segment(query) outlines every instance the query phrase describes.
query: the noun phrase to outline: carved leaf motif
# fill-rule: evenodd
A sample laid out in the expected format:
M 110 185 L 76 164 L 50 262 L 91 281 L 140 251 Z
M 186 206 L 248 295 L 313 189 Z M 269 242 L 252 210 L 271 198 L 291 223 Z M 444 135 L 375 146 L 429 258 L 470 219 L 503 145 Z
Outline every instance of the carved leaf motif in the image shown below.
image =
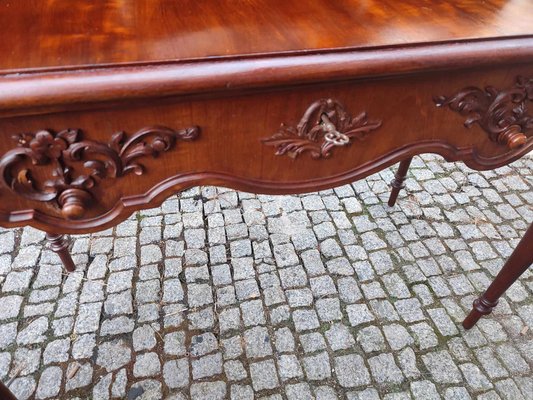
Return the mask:
M 108 145 L 111 149 L 117 153 L 120 153 L 120 149 L 125 137 L 125 133 L 121 131 L 119 131 L 111 136 L 111 139 Z
M 62 131 L 57 134 L 57 138 L 63 139 L 66 143 L 71 144 L 75 143 L 78 139 L 80 132 L 77 130 L 68 129 L 63 131 Z
M 75 218 L 81 216 L 79 206 L 85 204 L 92 196 L 90 190 L 96 186 L 101 179 L 118 178 L 130 172 L 140 175 L 144 170 L 142 165 L 135 160 L 145 156 L 157 157 L 161 152 L 169 151 L 177 139 L 192 140 L 199 136 L 199 127 L 192 127 L 180 130 L 175 130 L 164 127 L 148 127 L 140 130 L 127 139 L 124 132 L 114 133 L 108 144 L 87 140 L 81 140 L 81 132 L 77 130 L 65 130 L 55 134 L 51 131 L 42 130 L 32 135 L 25 134 L 13 136 L 19 145 L 5 154 L 0 160 L 0 185 L 5 187 L 29 199 L 43 202 L 56 201 L 61 208 L 67 210 L 76 210 Z M 50 177 L 41 182 L 32 179 L 31 169 L 26 168 L 27 160 L 31 161 L 35 168 L 51 167 Z M 62 205 L 62 201 L 71 203 Z M 73 204 L 77 207 L 67 207 Z
M 342 135 L 346 138 L 341 145 L 350 144 L 353 139 L 363 140 L 367 134 L 381 126 L 382 122 L 378 120 L 369 120 L 365 111 L 354 117 L 348 114 L 342 104 L 332 99 L 321 99 L 314 103 L 307 109 L 296 128 L 282 124 L 278 132 L 269 138 L 263 139 L 262 143 L 276 147 L 276 155 L 287 155 L 292 158 L 296 158 L 304 152 L 309 152 L 310 156 L 315 159 L 331 157 L 331 150 L 340 144 L 328 139 L 328 133 L 333 133 L 338 136 Z
M 143 166 L 135 161 L 138 158 L 145 156 L 157 157 L 162 152 L 169 150 L 173 145 L 177 137 L 181 139 L 191 140 L 197 137 L 199 133 L 199 129 L 189 128 L 177 132 L 169 128 L 163 127 L 153 127 L 144 129 L 138 132 L 128 140 L 123 143 L 119 151 L 119 155 L 122 161 L 124 172 L 132 172 L 138 175 L 143 174 Z
M 468 87 L 449 97 L 442 96 L 436 97 L 434 101 L 438 107 L 448 106 L 452 110 L 457 112 L 466 117 L 464 124 L 468 129 L 476 123 L 489 134 L 489 138 L 493 141 L 505 144 L 512 148 L 525 143 L 533 126 L 533 116 L 528 114 L 528 102 L 533 101 L 533 79 L 519 76 L 514 87 L 509 89 L 499 90 L 490 86 L 483 90 L 476 87 Z

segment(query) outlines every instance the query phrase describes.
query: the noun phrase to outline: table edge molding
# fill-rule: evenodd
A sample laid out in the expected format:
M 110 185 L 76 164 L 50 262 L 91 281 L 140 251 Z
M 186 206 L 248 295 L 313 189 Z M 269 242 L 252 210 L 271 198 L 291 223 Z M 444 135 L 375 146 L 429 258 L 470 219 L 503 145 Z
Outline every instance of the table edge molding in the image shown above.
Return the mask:
M 252 179 L 218 172 L 207 171 L 182 173 L 162 181 L 143 194 L 124 197 L 118 200 L 114 207 L 105 213 L 94 218 L 75 220 L 69 220 L 48 215 L 35 210 L 22 210 L 9 213 L 0 213 L 0 225 L 7 227 L 14 227 L 25 225 L 57 233 L 83 233 L 94 232 L 115 226 L 127 218 L 135 211 L 160 206 L 168 197 L 191 187 L 201 185 L 212 185 L 232 188 L 238 190 L 263 194 L 286 194 L 305 193 L 332 188 L 357 181 L 412 156 L 425 153 L 434 153 L 442 156 L 448 161 L 461 161 L 471 168 L 478 170 L 494 169 L 513 162 L 533 150 L 533 138 L 529 138 L 526 144 L 515 150 L 490 158 L 482 156 L 472 147 L 459 148 L 442 141 L 425 141 L 406 145 L 349 171 L 333 176 L 297 182 L 282 182 Z
M 533 35 L 521 37 L 437 43 L 363 49 L 339 49 L 323 53 L 270 54 L 262 56 L 219 59 L 204 59 L 193 61 L 141 64 L 137 65 L 113 65 L 70 70 L 36 71 L 24 71 L 17 73 L 0 72 L 0 117 L 37 114 L 79 108 L 89 104 L 132 101 L 147 98 L 179 96 L 207 93 L 213 95 L 245 90 L 324 82 L 332 82 L 437 71 L 509 64 L 530 63 L 533 58 Z

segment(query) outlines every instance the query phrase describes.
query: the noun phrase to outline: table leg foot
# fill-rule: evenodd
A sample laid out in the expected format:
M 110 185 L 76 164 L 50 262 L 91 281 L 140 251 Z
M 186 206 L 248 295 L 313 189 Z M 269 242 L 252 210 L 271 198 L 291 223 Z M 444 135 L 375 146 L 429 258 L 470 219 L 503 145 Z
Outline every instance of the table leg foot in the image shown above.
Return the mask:
M 75 266 L 70 253 L 69 248 L 70 240 L 64 235 L 47 233 L 46 238 L 50 244 L 51 250 L 57 253 L 61 260 L 65 268 L 69 272 L 75 271 Z
M 398 196 L 401 189 L 405 188 L 404 182 L 406 178 L 408 170 L 412 160 L 412 157 L 401 161 L 398 169 L 393 180 L 392 180 L 390 184 L 391 188 L 391 193 L 387 204 L 391 207 L 395 205 Z
M 488 300 L 481 296 L 473 302 L 473 308 L 469 314 L 465 319 L 462 324 L 465 329 L 471 329 L 477 322 L 482 316 L 490 314 L 495 306 L 497 305 L 498 301 L 492 302 Z
M 531 246 L 533 242 L 533 224 L 531 224 L 524 236 L 503 267 L 484 294 L 474 301 L 472 310 L 465 319 L 462 324 L 465 329 L 469 329 L 473 327 L 480 318 L 484 315 L 490 314 L 492 310 L 497 304 L 499 299 L 504 293 L 533 263 L 533 250 Z

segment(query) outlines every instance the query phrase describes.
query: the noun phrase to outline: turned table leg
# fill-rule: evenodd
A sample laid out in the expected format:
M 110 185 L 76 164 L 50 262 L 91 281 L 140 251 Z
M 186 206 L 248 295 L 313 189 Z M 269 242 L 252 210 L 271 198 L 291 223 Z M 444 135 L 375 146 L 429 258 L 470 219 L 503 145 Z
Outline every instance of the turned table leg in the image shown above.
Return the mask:
M 61 260 L 65 268 L 69 272 L 75 271 L 75 266 L 69 251 L 69 247 L 70 241 L 67 236 L 60 234 L 55 234 L 47 233 L 46 238 L 50 244 L 51 250 L 57 253 Z
M 399 167 L 396 173 L 394 178 L 390 184 L 392 189 L 388 203 L 390 207 L 394 206 L 400 191 L 402 189 L 405 187 L 404 182 L 406 178 L 407 173 L 412 160 L 412 156 L 400 162 Z
M 503 294 L 533 263 L 533 223 L 532 223 L 521 240 L 518 245 L 494 280 L 482 296 L 474 301 L 472 310 L 462 323 L 465 329 L 471 329 L 481 317 L 491 313 L 493 308 L 497 305 L 499 299 Z

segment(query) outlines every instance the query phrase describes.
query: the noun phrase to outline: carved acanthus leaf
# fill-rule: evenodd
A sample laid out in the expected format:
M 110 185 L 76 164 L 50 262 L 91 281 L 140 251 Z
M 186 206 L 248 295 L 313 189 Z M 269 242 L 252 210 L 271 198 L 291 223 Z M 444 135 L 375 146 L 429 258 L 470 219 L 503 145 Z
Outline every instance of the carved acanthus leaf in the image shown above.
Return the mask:
M 477 123 L 487 133 L 492 141 L 506 145 L 511 148 L 519 147 L 525 143 L 533 130 L 533 116 L 528 113 L 528 103 L 533 102 L 533 79 L 519 76 L 514 86 L 509 89 L 499 90 L 493 87 L 487 87 L 483 90 L 477 87 L 467 87 L 450 97 L 440 96 L 433 99 L 438 107 L 448 106 L 453 110 L 467 117 L 463 124 L 468 128 Z
M 15 136 L 18 146 L 5 154 L 0 160 L 0 185 L 8 188 L 18 194 L 32 200 L 44 202 L 56 201 L 66 218 L 78 218 L 83 215 L 90 199 L 95 198 L 90 191 L 103 179 L 118 178 L 131 172 L 140 175 L 144 173 L 144 166 L 137 160 L 143 157 L 156 157 L 161 153 L 170 150 L 177 139 L 190 141 L 197 138 L 200 131 L 198 127 L 175 130 L 165 127 L 148 127 L 137 132 L 128 139 L 123 131 L 113 134 L 109 142 L 105 143 L 82 139 L 82 131 L 67 129 L 56 134 L 52 131 L 42 130 L 34 134 L 26 134 Z M 48 176 L 43 180 L 36 179 L 31 175 L 42 176 L 46 169 Z M 28 165 L 30 160 L 32 166 Z
M 369 120 L 365 111 L 354 117 L 349 115 L 341 103 L 332 99 L 320 99 L 312 104 L 307 110 L 296 127 L 288 126 L 282 124 L 278 132 L 269 138 L 262 139 L 263 144 L 276 147 L 276 155 L 287 155 L 291 158 L 295 158 L 306 151 L 315 159 L 331 157 L 332 147 L 349 145 L 353 139 L 363 140 L 367 134 L 381 126 L 382 122 L 378 120 Z

